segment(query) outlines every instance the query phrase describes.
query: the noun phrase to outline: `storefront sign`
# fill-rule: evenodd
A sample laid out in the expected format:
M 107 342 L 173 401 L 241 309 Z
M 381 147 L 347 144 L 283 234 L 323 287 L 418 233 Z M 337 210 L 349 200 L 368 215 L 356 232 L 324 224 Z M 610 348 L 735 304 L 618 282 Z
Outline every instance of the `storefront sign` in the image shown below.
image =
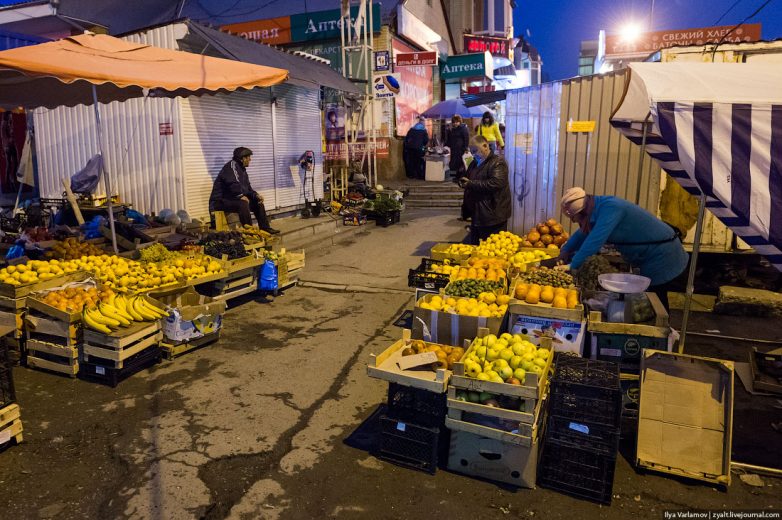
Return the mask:
M 373 86 L 372 86 L 374 97 L 377 99 L 386 99 L 395 97 L 400 91 L 400 79 L 399 74 L 386 74 L 382 75 L 373 76 Z
M 440 62 L 440 74 L 442 79 L 447 80 L 463 78 L 482 77 L 493 78 L 493 69 L 491 56 L 487 51 L 482 53 L 458 55 L 449 57 L 447 62 Z
M 464 53 L 475 53 L 488 51 L 493 56 L 511 59 L 511 45 L 512 41 L 510 39 L 470 35 L 465 34 L 464 37 Z
M 596 121 L 575 121 L 571 120 L 567 122 L 567 132 L 572 133 L 593 132 L 595 129 Z
M 389 51 L 378 51 L 374 53 L 374 71 L 379 72 L 386 72 L 390 70 L 390 55 Z
M 401 53 L 396 55 L 396 60 L 395 65 L 398 67 L 421 66 L 433 66 L 438 64 L 438 52 L 418 52 L 416 53 Z
M 745 24 L 730 32 L 733 26 L 723 26 L 666 31 L 649 32 L 640 34 L 637 38 L 630 40 L 620 35 L 607 35 L 605 39 L 605 56 L 613 56 L 637 53 L 650 54 L 664 48 L 679 46 L 700 45 L 719 42 L 727 35 L 724 41 L 728 43 L 755 42 L 761 40 L 761 24 Z
M 253 41 L 266 43 L 272 45 L 285 44 L 291 42 L 291 18 L 288 16 L 276 18 L 252 21 L 228 25 L 221 27 L 223 29 Z
M 326 151 L 324 155 L 324 160 L 334 161 L 345 159 L 347 147 L 345 141 L 339 141 L 335 142 L 328 142 L 326 145 Z M 375 144 L 375 149 L 378 158 L 387 158 L 389 154 L 390 143 L 388 138 L 377 138 Z M 359 159 L 367 150 L 371 148 L 371 144 L 363 140 L 351 145 L 351 160 Z
M 433 71 L 431 66 L 417 66 L 413 67 L 401 67 L 398 72 L 400 79 L 400 91 L 395 99 L 396 121 L 396 135 L 404 136 L 415 122 L 418 116 L 433 105 Z M 401 54 L 416 52 L 415 50 L 399 40 L 395 39 L 391 42 L 395 57 Z
M 340 38 L 342 24 L 341 9 L 332 10 L 292 15 L 290 19 L 291 33 L 291 41 L 296 42 Z M 372 27 L 374 33 L 380 31 L 381 23 L 380 4 L 374 3 L 372 7 Z M 354 5 L 351 9 L 351 23 L 355 25 L 359 12 L 359 7 Z

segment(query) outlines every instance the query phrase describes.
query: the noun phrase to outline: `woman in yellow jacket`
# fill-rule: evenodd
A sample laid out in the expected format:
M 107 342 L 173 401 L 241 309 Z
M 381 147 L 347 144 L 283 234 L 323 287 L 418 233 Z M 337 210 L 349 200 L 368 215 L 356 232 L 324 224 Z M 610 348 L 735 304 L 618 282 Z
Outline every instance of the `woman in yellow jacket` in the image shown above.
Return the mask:
M 483 118 L 476 131 L 477 135 L 485 138 L 488 142 L 492 153 L 497 153 L 499 148 L 504 148 L 504 141 L 500 131 L 499 125 L 495 121 L 493 116 L 488 110 L 483 114 Z

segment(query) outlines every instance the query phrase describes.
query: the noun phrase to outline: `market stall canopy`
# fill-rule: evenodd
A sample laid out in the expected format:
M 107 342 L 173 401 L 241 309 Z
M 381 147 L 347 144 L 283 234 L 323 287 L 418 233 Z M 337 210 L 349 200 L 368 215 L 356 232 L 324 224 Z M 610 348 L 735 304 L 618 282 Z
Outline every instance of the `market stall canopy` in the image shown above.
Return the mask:
M 210 28 L 195 22 L 187 21 L 186 23 L 190 31 L 196 34 L 220 53 L 223 57 L 249 63 L 259 64 L 281 68 L 289 71 L 288 83 L 310 88 L 328 87 L 333 89 L 352 94 L 361 94 L 363 90 L 325 63 L 320 62 L 300 56 L 263 44 L 234 35 Z
M 782 87 L 782 68 L 749 63 L 634 63 L 630 65 L 630 79 L 625 94 L 611 119 L 611 124 L 637 145 L 645 144 L 647 153 L 690 194 L 706 196 L 706 207 L 718 218 L 778 269 L 782 271 Z
M 488 107 L 480 105 L 469 107 L 465 105 L 464 100 L 460 98 L 456 98 L 439 102 L 425 111 L 422 116 L 433 119 L 449 119 L 455 115 L 459 115 L 465 118 L 480 118 L 486 111 L 490 111 Z
M 7 107 L 23 106 L 28 108 L 85 105 L 93 104 L 92 86 L 96 85 L 99 102 L 105 103 L 143 96 L 147 89 L 157 95 L 172 96 L 200 95 L 209 92 L 225 92 L 271 86 L 286 81 L 288 70 L 244 63 L 124 41 L 110 36 L 88 33 L 52 42 L 9 50 L 0 52 L 0 105 Z

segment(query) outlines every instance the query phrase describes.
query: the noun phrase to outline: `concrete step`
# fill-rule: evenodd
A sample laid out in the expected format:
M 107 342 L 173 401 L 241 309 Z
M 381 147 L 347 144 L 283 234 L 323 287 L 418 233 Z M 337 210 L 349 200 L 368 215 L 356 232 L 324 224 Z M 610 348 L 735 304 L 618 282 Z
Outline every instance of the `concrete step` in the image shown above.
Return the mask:
M 327 228 L 321 226 L 309 228 L 308 232 L 299 232 L 293 236 L 283 235 L 282 240 L 282 246 L 289 250 L 299 250 L 303 249 L 308 252 L 340 243 L 355 238 L 360 232 L 364 231 L 375 224 L 373 222 L 363 226 L 343 226 L 341 219 L 338 221 L 333 221 L 331 226 Z
M 410 187 L 405 190 L 410 194 L 417 193 L 435 193 L 452 192 L 463 191 L 459 186 L 453 183 L 448 183 L 448 186 L 433 188 L 435 187 Z
M 460 194 L 456 195 L 451 195 L 429 196 L 412 196 L 405 198 L 405 202 L 414 201 L 440 201 L 438 200 L 447 201 L 462 201 L 464 197 Z
M 426 196 L 430 197 L 443 196 L 453 196 L 457 195 L 461 196 L 464 192 L 464 190 L 458 189 L 460 190 L 448 191 L 443 190 L 439 191 L 409 191 L 407 197 Z
M 414 200 L 412 201 L 405 199 L 405 206 L 409 208 L 460 208 L 462 201 L 460 200 Z

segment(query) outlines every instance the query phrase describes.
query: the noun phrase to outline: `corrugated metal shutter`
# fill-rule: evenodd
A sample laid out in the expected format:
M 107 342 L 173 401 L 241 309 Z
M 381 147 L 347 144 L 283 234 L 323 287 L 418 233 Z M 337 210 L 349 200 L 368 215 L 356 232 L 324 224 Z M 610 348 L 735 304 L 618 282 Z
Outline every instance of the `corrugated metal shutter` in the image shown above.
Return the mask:
M 312 201 L 314 188 L 314 198 L 323 198 L 323 161 L 321 143 L 321 114 L 319 106 L 319 90 L 290 85 L 273 86 L 274 95 L 277 99 L 275 113 L 274 155 L 275 159 L 278 198 L 276 207 L 284 209 L 294 207 L 304 202 L 301 170 L 297 168 L 295 175 L 291 171 L 290 166 L 297 166 L 300 156 L 309 149 L 315 153 L 314 187 L 308 177 L 306 188 L 306 198 Z
M 145 98 L 99 106 L 103 128 L 105 161 L 113 183 L 113 191 L 140 211 L 149 212 L 167 208 L 180 209 L 185 207 L 182 186 L 181 142 L 179 138 L 179 103 L 177 99 Z M 38 162 L 38 177 L 41 195 L 45 197 L 60 197 L 63 191 L 61 180 L 81 169 L 89 159 L 99 151 L 93 107 L 78 106 L 73 108 L 61 107 L 53 110 L 35 109 L 34 116 Z M 171 123 L 174 135 L 160 135 L 160 123 Z M 105 194 L 102 182 L 96 193 Z
M 248 172 L 252 186 L 264 196 L 267 209 L 276 208 L 274 173 L 270 93 L 268 89 L 257 89 L 247 92 L 237 92 L 182 99 L 182 132 L 185 175 L 185 195 L 188 211 L 194 216 L 204 218 L 208 216 L 208 201 L 214 179 L 224 164 L 230 160 L 235 147 L 244 146 L 250 148 L 254 153 Z

